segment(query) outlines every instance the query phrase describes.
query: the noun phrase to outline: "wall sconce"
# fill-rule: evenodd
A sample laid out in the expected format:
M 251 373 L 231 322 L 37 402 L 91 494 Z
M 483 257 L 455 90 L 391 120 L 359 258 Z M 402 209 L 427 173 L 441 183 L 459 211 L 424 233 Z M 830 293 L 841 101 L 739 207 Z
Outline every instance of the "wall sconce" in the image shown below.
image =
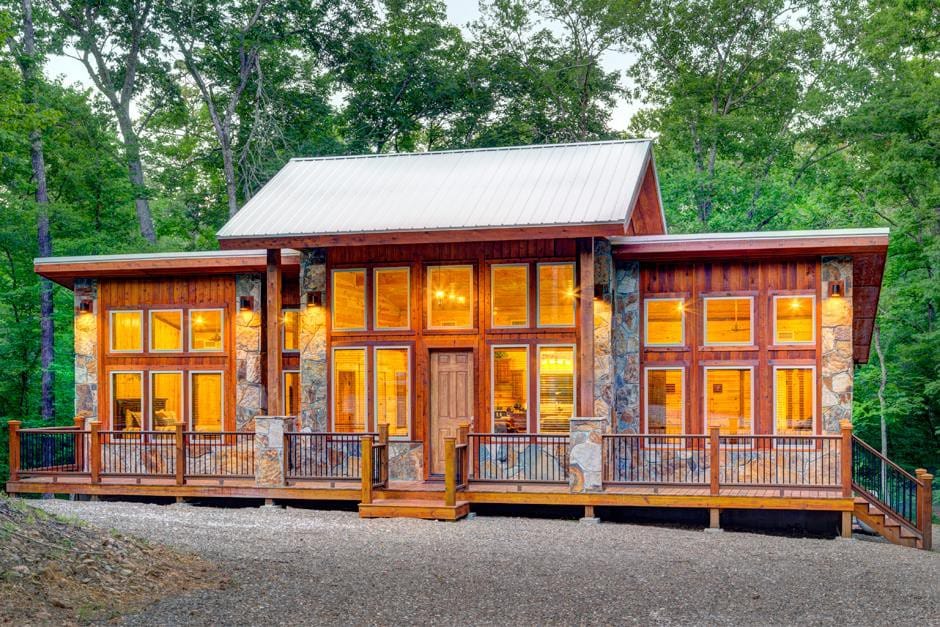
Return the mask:
M 254 312 L 254 297 L 249 295 L 244 295 L 239 297 L 239 310 L 243 311 Z
M 323 291 L 308 291 L 306 294 L 306 307 L 321 307 L 323 304 Z
M 829 293 L 831 297 L 836 298 L 842 298 L 845 294 L 845 284 L 844 280 L 840 280 L 836 281 L 831 281 L 829 284 Z
M 90 299 L 83 299 L 79 301 L 78 310 L 79 313 L 93 313 L 93 301 Z
M 605 300 L 609 298 L 610 294 L 610 285 L 605 283 L 603 284 L 594 284 L 594 298 L 596 299 Z

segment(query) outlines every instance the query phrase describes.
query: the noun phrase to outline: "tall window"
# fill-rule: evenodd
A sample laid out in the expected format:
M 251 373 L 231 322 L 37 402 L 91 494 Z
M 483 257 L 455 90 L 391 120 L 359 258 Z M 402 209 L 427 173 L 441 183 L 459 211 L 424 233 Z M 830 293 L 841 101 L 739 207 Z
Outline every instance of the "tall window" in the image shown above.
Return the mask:
M 684 342 L 684 300 L 680 298 L 654 298 L 645 300 L 645 346 L 682 346 Z
M 153 430 L 164 431 L 174 430 L 176 423 L 182 421 L 183 387 L 183 372 L 152 372 L 150 376 L 151 380 L 150 413 Z
M 752 382 L 752 369 L 748 367 L 705 367 L 705 393 L 706 427 L 718 426 L 722 435 L 738 435 L 751 434 L 753 421 L 752 406 L 753 387 Z
M 538 326 L 573 326 L 575 322 L 576 291 L 575 286 L 575 265 L 571 263 L 547 263 L 538 265 Z
M 377 330 L 397 330 L 410 328 L 410 268 L 384 268 L 374 270 L 375 294 L 375 318 L 374 325 Z
M 539 431 L 546 433 L 565 433 L 569 431 L 570 420 L 574 413 L 574 391 L 575 387 L 574 364 L 575 359 L 574 348 L 570 346 L 539 346 L 538 354 Z
M 111 387 L 112 405 L 111 426 L 114 431 L 138 432 L 143 430 L 143 372 L 138 371 L 134 372 L 111 372 Z
M 223 414 L 223 374 L 219 372 L 190 372 L 191 398 L 191 429 L 196 432 L 218 432 L 222 430 Z
M 529 356 L 527 347 L 509 347 L 495 346 L 492 350 L 492 404 L 494 432 L 525 433 L 528 429 L 528 362 Z
M 284 385 L 283 398 L 285 415 L 291 416 L 295 416 L 299 415 L 300 396 L 300 375 L 299 371 L 284 371 L 283 376 Z
M 337 348 L 333 352 L 333 403 L 334 429 L 338 432 L 364 432 L 366 424 L 366 352 L 364 348 L 341 349 Z
M 682 368 L 647 368 L 646 373 L 646 395 L 645 399 L 647 432 L 651 434 L 682 434 L 684 430 L 684 405 L 683 392 L 684 372 Z
M 153 310 L 149 311 L 150 319 L 150 351 L 178 352 L 183 350 L 183 316 L 181 310 Z
M 467 329 L 473 327 L 473 266 L 432 266 L 427 268 L 428 327 L 432 329 Z
M 366 328 L 366 321 L 365 270 L 334 270 L 332 274 L 332 325 L 335 330 L 362 330 Z
M 705 345 L 753 345 L 753 299 L 749 297 L 709 297 L 704 299 Z
M 814 430 L 815 400 L 815 392 L 814 369 L 810 367 L 774 367 L 775 433 L 782 435 L 812 435 Z
M 375 404 L 377 425 L 388 424 L 390 436 L 405 437 L 409 436 L 410 398 L 410 380 L 409 350 L 405 348 L 375 348 Z
M 492 317 L 491 326 L 497 328 L 528 327 L 528 266 L 524 264 L 501 264 L 491 266 L 491 313 Z
M 299 350 L 299 341 L 300 319 L 299 310 L 295 309 L 288 309 L 283 311 L 283 321 L 282 330 L 283 334 L 282 341 L 282 351 L 295 351 Z
M 195 351 L 223 351 L 223 309 L 191 309 L 190 314 L 190 350 Z
M 774 344 L 792 344 L 796 343 L 809 344 L 815 342 L 815 296 L 783 296 L 774 296 L 773 302 L 774 314 Z
M 143 348 L 143 311 L 111 311 L 110 315 L 111 339 L 111 352 L 141 352 Z

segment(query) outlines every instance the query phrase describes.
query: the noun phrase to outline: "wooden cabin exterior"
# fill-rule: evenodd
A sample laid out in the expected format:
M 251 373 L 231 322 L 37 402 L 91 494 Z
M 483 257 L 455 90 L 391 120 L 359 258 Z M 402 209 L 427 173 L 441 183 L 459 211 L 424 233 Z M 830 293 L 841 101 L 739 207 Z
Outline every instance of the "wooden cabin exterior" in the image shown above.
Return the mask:
M 899 506 L 857 477 L 851 461 L 869 453 L 851 438 L 853 364 L 866 361 L 889 236 L 884 229 L 668 236 L 649 142 L 603 142 L 546 147 L 291 161 L 220 233 L 221 252 L 38 259 L 35 271 L 75 291 L 76 426 L 70 430 L 24 430 L 10 439 L 14 468 L 8 491 L 353 499 L 363 514 L 459 518 L 474 502 L 705 507 L 717 518 L 721 508 L 813 509 L 840 512 L 877 518 L 902 544 L 929 545 L 922 521 L 927 480 L 899 476 L 912 501 Z M 62 448 L 67 463 L 49 464 L 49 446 Z M 861 509 L 857 493 L 873 496 Z

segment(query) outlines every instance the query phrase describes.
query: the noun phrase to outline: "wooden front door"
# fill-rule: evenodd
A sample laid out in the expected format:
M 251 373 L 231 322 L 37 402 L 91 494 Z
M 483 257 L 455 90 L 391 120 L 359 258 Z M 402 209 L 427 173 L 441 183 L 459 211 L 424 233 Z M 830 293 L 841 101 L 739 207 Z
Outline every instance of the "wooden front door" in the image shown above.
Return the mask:
M 473 355 L 471 351 L 431 352 L 430 385 L 430 396 L 429 461 L 431 475 L 444 475 L 444 437 L 456 437 L 459 424 L 472 424 L 473 418 L 474 395 L 473 386 Z

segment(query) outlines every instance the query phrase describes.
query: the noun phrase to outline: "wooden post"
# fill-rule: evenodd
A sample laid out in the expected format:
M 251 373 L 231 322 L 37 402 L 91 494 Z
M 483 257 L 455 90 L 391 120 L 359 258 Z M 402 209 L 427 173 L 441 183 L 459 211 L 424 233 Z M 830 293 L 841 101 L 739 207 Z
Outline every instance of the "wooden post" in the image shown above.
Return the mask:
M 8 422 L 9 436 L 9 457 L 10 481 L 14 481 L 18 480 L 18 475 L 20 468 L 20 443 L 19 432 L 21 421 L 12 420 Z
M 361 462 L 360 466 L 362 483 L 361 486 L 361 502 L 364 504 L 372 504 L 372 493 L 373 487 L 372 483 L 373 465 L 373 451 L 372 447 L 373 441 L 372 436 L 361 436 Z
M 378 425 L 378 442 L 381 444 L 387 444 L 389 436 L 388 434 L 389 430 L 389 426 L 386 422 L 382 424 Z
M 709 446 L 710 468 L 710 495 L 718 495 L 720 490 L 720 450 L 719 427 L 714 426 L 709 428 Z
M 915 470 L 916 477 L 919 482 L 917 489 L 917 499 L 918 511 L 917 515 L 918 527 L 922 533 L 923 539 L 921 548 L 925 550 L 931 550 L 932 546 L 932 482 L 934 477 L 922 468 Z
M 851 422 L 847 420 L 840 421 L 841 436 L 840 459 L 840 469 L 842 488 L 842 495 L 847 498 L 853 496 L 852 479 L 852 446 L 853 428 Z
M 186 452 L 184 434 L 183 430 L 184 426 L 182 422 L 175 423 L 175 444 L 176 448 L 175 473 L 176 485 L 181 486 L 185 484 Z
M 73 418 L 74 428 L 81 431 L 84 427 L 85 419 L 81 416 L 76 416 Z
M 578 383 L 578 416 L 587 417 L 594 416 L 594 281 L 594 246 L 592 238 L 581 238 L 577 239 L 579 282 L 578 302 Z
M 280 396 L 281 330 L 281 252 L 279 248 L 267 250 L 264 324 L 266 336 L 266 373 L 267 415 L 272 416 L 280 415 L 281 411 Z
M 92 421 L 90 425 L 90 480 L 92 484 L 100 483 L 101 461 L 101 446 L 99 430 L 101 422 L 97 421 Z
M 456 505 L 456 440 L 454 437 L 444 437 L 444 444 L 445 480 L 445 505 L 452 507 Z
M 841 538 L 852 539 L 852 523 L 853 513 L 849 511 L 843 511 L 841 514 L 841 527 L 840 534 Z
M 720 529 L 720 508 L 709 508 L 709 529 Z
M 469 423 L 464 423 L 458 426 L 457 439 L 457 444 L 465 445 L 465 452 L 461 461 L 460 475 L 464 485 L 469 485 L 470 456 L 469 443 L 469 433 L 470 427 Z
M 77 432 L 74 438 L 74 448 L 75 470 L 79 472 L 83 472 L 85 468 L 85 458 L 84 435 L 82 432 L 84 428 L 84 417 L 80 416 L 73 417 L 74 428 Z
M 283 466 L 282 471 L 285 485 L 287 485 L 290 468 L 291 456 L 292 453 L 291 448 L 291 443 L 288 430 L 283 432 L 283 445 L 282 449 L 283 453 L 282 458 L 283 456 L 282 462 Z

